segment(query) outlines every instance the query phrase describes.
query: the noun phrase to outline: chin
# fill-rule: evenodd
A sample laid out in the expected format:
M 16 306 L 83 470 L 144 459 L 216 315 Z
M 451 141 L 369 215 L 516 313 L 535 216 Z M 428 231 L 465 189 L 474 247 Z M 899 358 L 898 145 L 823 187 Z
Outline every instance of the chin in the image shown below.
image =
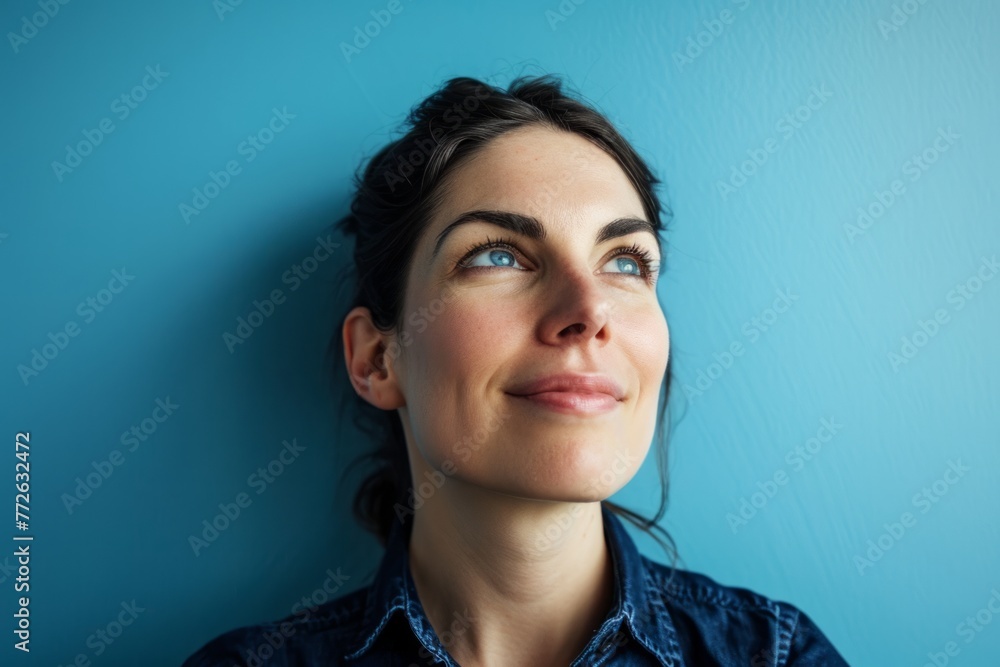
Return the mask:
M 502 492 L 510 496 L 523 499 L 544 502 L 573 503 L 590 503 L 605 500 L 607 496 L 597 493 L 582 483 L 568 484 L 563 488 L 555 488 L 550 487 L 542 488 L 526 487 L 520 486 L 514 489 L 508 489 Z
M 533 479 L 529 484 L 519 484 L 516 495 L 540 500 L 570 502 L 595 502 L 605 500 L 623 488 L 634 475 L 635 471 L 631 468 L 625 468 L 620 465 L 618 470 L 613 470 L 614 460 L 610 464 L 583 471 L 577 470 L 574 475 L 565 470 L 561 475 Z

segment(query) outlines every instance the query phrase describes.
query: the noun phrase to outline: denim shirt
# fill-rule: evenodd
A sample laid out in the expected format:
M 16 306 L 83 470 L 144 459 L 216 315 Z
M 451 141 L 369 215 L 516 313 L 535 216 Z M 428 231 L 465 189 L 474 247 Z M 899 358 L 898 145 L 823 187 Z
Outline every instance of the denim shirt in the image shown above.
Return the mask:
M 602 504 L 604 531 L 614 568 L 614 601 L 608 615 L 570 667 L 698 667 L 710 665 L 754 667 L 844 665 L 848 664 L 808 615 L 790 603 L 773 600 L 746 589 L 722 585 L 705 575 L 671 568 L 641 555 L 619 518 Z M 236 666 L 257 667 L 330 666 L 357 667 L 458 665 L 446 649 L 469 624 L 459 614 L 439 639 L 424 612 L 408 568 L 408 548 L 412 517 L 401 523 L 394 521 L 375 580 L 369 585 L 307 611 L 300 611 L 279 621 L 232 630 L 212 640 L 187 659 L 181 667 Z

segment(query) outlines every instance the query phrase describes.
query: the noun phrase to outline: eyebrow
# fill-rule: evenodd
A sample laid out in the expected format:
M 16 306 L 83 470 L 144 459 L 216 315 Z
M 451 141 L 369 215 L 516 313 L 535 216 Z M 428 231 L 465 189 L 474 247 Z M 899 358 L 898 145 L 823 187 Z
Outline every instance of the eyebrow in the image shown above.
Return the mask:
M 432 259 L 436 256 L 448 234 L 461 225 L 476 221 L 487 222 L 534 240 L 545 240 L 546 234 L 544 226 L 534 217 L 513 212 L 494 210 L 474 210 L 462 214 L 449 224 L 438 234 L 432 254 Z M 609 222 L 598 230 L 595 240 L 596 245 L 612 239 L 637 232 L 647 232 L 653 236 L 656 241 L 658 250 L 662 255 L 662 250 L 659 237 L 652 223 L 645 219 L 632 217 L 622 217 Z

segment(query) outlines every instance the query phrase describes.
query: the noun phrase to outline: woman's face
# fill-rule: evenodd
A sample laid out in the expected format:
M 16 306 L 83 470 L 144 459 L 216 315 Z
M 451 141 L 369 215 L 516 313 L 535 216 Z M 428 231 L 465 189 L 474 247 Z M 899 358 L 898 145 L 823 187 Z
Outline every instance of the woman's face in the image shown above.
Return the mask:
M 501 135 L 450 174 L 441 204 L 418 243 L 408 275 L 398 356 L 388 362 L 406 405 L 399 408 L 418 485 L 429 471 L 497 492 L 526 498 L 582 502 L 606 499 L 625 484 L 638 469 L 650 446 L 669 351 L 668 327 L 655 290 L 656 269 L 661 258 L 650 225 L 620 224 L 628 233 L 598 240 L 599 230 L 620 218 L 646 219 L 640 199 L 615 159 L 577 134 L 532 126 Z M 553 393 L 524 397 L 530 383 L 557 374 L 602 375 L 620 388 L 619 401 L 603 393 Z M 497 211 L 535 218 L 545 237 L 538 239 L 476 217 L 451 228 L 434 251 L 440 234 L 455 220 L 471 211 Z M 634 245 L 645 251 L 654 265 L 646 278 L 642 259 L 632 252 L 616 254 L 617 249 Z M 491 247 L 467 256 L 469 248 L 488 240 L 509 239 L 512 247 Z

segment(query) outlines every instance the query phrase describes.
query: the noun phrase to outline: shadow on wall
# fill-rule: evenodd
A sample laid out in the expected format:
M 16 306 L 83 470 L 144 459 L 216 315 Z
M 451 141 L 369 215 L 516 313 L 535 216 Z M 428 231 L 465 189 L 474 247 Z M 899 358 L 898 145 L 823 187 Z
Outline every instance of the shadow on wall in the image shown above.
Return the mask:
M 195 341 L 179 342 L 163 356 L 175 370 L 175 383 L 188 388 L 187 405 L 190 432 L 181 435 L 175 450 L 176 470 L 189 470 L 187 485 L 200 489 L 188 507 L 175 512 L 178 526 L 166 532 L 188 535 L 178 557 L 190 565 L 176 568 L 178 587 L 205 591 L 197 602 L 197 619 L 188 614 L 170 621 L 190 629 L 190 640 L 179 653 L 187 655 L 221 632 L 243 625 L 275 620 L 361 587 L 371 580 L 381 553 L 377 541 L 354 520 L 350 502 L 366 469 L 359 465 L 340 481 L 348 464 L 373 446 L 356 430 L 349 409 L 339 415 L 351 389 L 339 348 L 327 356 L 327 347 L 346 313 L 353 291 L 353 274 L 344 274 L 353 263 L 353 241 L 333 232 L 333 224 L 349 209 L 342 196 L 334 202 L 319 204 L 289 220 L 284 218 L 266 226 L 276 230 L 306 230 L 292 238 L 286 233 L 260 244 L 259 256 L 247 261 L 248 271 L 228 274 L 228 283 L 216 282 L 201 292 L 202 300 L 191 306 L 188 321 L 220 333 L 207 344 L 201 334 Z M 237 485 L 212 490 L 210 480 L 221 475 Z M 192 469 L 184 461 L 205 461 L 207 469 Z M 203 584 L 191 586 L 192 575 Z M 288 436 L 271 436 L 273 430 Z

